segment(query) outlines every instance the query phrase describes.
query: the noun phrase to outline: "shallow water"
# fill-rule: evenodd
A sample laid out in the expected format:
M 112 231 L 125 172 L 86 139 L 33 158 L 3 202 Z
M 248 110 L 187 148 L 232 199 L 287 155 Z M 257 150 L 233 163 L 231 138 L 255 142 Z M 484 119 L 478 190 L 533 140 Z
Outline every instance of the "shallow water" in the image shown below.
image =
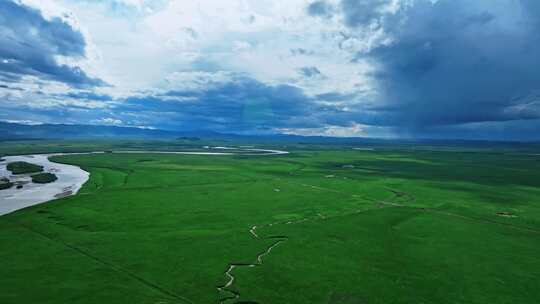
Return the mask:
M 234 152 L 208 152 L 186 151 L 162 151 L 142 150 L 128 151 L 130 150 L 122 151 L 114 151 L 111 153 L 126 153 L 131 154 L 135 153 L 138 154 L 142 153 L 157 154 L 169 154 L 192 155 L 206 155 L 210 156 L 214 155 L 218 156 L 223 155 L 246 155 L 255 156 L 260 155 L 260 156 L 289 154 L 288 151 L 275 150 L 263 149 L 245 148 L 223 147 L 205 147 L 205 149 L 213 150 L 237 150 Z M 248 153 L 250 152 L 256 152 L 254 153 Z

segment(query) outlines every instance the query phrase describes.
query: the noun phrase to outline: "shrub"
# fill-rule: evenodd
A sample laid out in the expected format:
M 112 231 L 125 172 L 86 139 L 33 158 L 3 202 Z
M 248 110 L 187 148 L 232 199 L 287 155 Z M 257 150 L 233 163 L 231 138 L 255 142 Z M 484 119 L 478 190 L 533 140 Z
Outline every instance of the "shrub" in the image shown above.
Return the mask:
M 0 181 L 0 190 L 8 189 L 12 187 L 13 186 L 13 182 L 12 184 L 7 178 L 1 178 Z
M 43 166 L 41 166 L 21 161 L 17 162 L 15 162 L 9 163 L 6 168 L 14 174 L 20 174 L 33 173 L 42 172 L 43 170 Z
M 31 176 L 32 180 L 32 182 L 41 184 L 50 183 L 51 183 L 57 180 L 57 176 L 55 174 L 49 173 L 38 173 L 40 174 L 35 174 Z

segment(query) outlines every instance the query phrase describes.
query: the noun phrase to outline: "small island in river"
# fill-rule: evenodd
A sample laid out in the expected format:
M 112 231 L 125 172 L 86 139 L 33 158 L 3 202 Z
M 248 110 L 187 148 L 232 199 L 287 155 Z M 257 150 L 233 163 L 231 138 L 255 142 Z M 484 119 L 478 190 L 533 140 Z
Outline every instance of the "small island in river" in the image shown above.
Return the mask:
M 45 184 L 55 182 L 58 178 L 54 173 L 44 172 L 44 167 L 40 165 L 35 164 L 23 161 L 15 161 L 7 164 L 6 169 L 11 172 L 13 176 L 17 176 L 24 175 L 29 176 L 32 183 L 39 184 Z M 16 185 L 18 189 L 22 189 L 25 182 L 19 181 L 13 181 L 6 177 L 0 177 L 0 190 L 6 190 L 11 188 Z

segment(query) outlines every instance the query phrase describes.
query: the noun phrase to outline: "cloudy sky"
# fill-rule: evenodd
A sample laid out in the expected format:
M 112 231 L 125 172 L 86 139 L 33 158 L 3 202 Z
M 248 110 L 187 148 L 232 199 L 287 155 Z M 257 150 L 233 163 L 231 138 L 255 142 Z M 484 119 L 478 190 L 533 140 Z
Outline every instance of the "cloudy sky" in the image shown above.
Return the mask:
M 74 123 L 130 126 L 176 130 L 209 130 L 247 134 L 287 133 L 309 135 L 423 138 L 540 139 L 540 1 L 533 0 L 151 0 L 0 0 L 0 120 L 27 123 Z

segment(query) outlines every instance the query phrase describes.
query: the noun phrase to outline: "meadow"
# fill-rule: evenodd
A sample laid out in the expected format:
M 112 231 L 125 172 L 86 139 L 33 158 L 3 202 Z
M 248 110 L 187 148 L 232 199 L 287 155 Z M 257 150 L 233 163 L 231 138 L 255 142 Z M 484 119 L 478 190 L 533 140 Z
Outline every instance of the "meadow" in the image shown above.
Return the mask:
M 528 151 L 514 150 L 447 148 L 442 149 L 381 146 L 373 150 L 327 145 L 323 147 L 299 145 L 288 147 L 292 154 L 269 156 L 214 156 L 147 154 L 104 154 L 57 156 L 54 161 L 77 165 L 91 173 L 90 178 L 78 194 L 0 217 L 0 303 L 34 303 L 224 303 L 372 304 L 385 303 L 540 303 L 540 155 Z M 55 143 L 48 145 L 33 144 L 31 150 L 23 144 L 0 148 L 3 154 L 56 151 L 63 149 Z M 94 149 L 94 144 L 78 143 L 66 149 Z

